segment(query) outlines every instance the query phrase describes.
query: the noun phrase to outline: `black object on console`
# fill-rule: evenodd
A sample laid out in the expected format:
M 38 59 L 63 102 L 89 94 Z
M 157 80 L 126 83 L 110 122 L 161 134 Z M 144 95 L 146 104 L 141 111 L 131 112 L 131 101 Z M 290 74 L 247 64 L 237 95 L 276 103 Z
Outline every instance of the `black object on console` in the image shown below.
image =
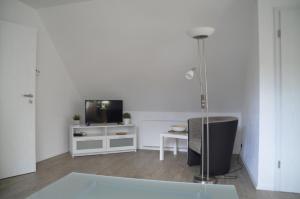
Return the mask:
M 86 124 L 109 123 L 121 123 L 123 119 L 122 115 L 123 113 L 123 104 L 122 100 L 86 100 L 85 103 L 85 120 Z

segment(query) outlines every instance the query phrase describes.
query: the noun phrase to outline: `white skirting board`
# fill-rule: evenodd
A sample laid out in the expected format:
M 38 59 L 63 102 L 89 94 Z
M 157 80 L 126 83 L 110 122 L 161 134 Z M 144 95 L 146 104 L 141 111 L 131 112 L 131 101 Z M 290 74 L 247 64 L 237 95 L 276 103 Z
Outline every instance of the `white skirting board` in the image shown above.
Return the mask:
M 248 175 L 249 173 L 250 180 L 252 184 L 255 189 L 258 189 L 257 185 L 257 181 L 253 174 L 249 168 L 249 166 L 247 165 L 243 155 L 241 153 L 241 159 L 245 168 L 246 168 Z
M 138 127 L 138 149 L 157 150 L 159 149 L 159 137 L 160 133 L 168 132 L 170 126 L 176 124 L 187 124 L 187 120 L 190 118 L 196 118 L 202 115 L 198 112 L 154 112 L 132 111 L 125 111 L 131 113 L 132 118 L 132 122 Z M 233 116 L 239 119 L 237 135 L 236 136 L 234 148 L 233 153 L 235 154 L 239 154 L 241 147 L 241 143 L 242 137 L 241 132 L 242 122 L 241 117 L 241 113 L 210 113 L 209 116 Z M 178 144 L 181 151 L 187 151 L 187 146 L 186 141 L 180 140 Z M 171 138 L 165 142 L 166 149 L 173 147 L 174 142 Z

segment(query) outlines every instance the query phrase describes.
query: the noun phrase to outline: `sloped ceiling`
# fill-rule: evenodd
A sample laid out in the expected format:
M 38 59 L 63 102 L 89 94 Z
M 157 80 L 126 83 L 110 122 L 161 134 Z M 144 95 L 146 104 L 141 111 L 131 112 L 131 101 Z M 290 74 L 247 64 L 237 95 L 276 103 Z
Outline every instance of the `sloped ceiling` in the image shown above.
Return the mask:
M 62 5 L 67 4 L 80 2 L 89 1 L 91 0 L 18 0 L 36 9 L 45 8 L 49 7 Z
M 126 110 L 169 111 L 198 111 L 200 107 L 199 102 L 199 86 L 197 80 L 190 81 L 184 80 L 184 72 L 197 64 L 196 41 L 186 36 L 186 30 L 195 26 L 209 25 L 216 28 L 215 34 L 207 40 L 209 94 L 210 110 L 217 112 L 240 112 L 243 95 L 243 72 L 255 50 L 254 40 L 257 29 L 255 21 L 256 5 L 255 0 L 117 0 L 95 0 L 39 9 L 40 14 L 71 76 L 83 99 L 123 99 Z

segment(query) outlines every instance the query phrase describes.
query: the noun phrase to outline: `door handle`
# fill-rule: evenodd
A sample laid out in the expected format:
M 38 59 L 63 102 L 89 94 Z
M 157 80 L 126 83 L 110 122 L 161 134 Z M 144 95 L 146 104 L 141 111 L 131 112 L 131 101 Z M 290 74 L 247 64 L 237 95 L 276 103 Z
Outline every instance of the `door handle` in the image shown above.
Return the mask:
M 29 98 L 33 98 L 34 97 L 33 94 L 24 94 L 23 97 Z

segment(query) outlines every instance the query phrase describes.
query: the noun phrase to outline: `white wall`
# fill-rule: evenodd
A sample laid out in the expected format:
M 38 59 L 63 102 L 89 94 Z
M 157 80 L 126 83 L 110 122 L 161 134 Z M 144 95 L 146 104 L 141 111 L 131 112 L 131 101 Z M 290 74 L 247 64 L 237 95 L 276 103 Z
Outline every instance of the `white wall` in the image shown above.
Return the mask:
M 275 81 L 274 44 L 274 21 L 273 14 L 274 8 L 282 7 L 299 5 L 299 0 L 258 0 L 259 31 L 259 61 L 260 101 L 260 105 L 259 115 L 260 119 L 259 124 L 259 154 L 258 177 L 258 189 L 263 189 L 274 190 L 275 182 L 275 169 L 277 165 L 276 154 L 275 112 Z
M 16 0 L 0 0 L 0 20 L 21 24 L 37 28 L 38 32 L 37 63 L 41 73 L 37 80 L 37 92 L 36 101 L 37 111 L 36 115 L 37 135 L 37 159 L 38 161 L 66 152 L 68 149 L 68 142 L 67 138 L 68 128 L 72 115 L 78 111 L 78 103 L 80 98 L 78 93 L 74 87 L 72 82 L 47 32 L 36 11 L 24 4 Z
M 250 45 L 247 47 L 248 51 L 247 64 L 244 71 L 244 96 L 242 116 L 243 120 L 242 129 L 243 135 L 242 142 L 243 146 L 241 154 L 244 164 L 246 168 L 255 187 L 257 186 L 258 180 L 258 169 L 259 147 L 259 75 L 258 52 L 258 17 L 257 2 L 253 2 L 249 8 L 254 12 L 248 17 L 249 21 L 247 23 L 251 30 L 251 35 L 248 39 L 252 41 Z
M 125 109 L 135 111 L 196 112 L 200 110 L 199 97 L 199 85 L 197 80 L 189 81 L 184 79 L 185 71 L 196 64 L 196 41 L 186 36 L 186 31 L 192 27 L 197 26 L 209 25 L 216 28 L 215 34 L 207 40 L 208 63 L 208 83 L 210 107 L 211 112 L 241 112 L 242 108 L 244 82 L 243 75 L 243 68 L 247 66 L 249 48 L 252 42 L 252 30 L 247 23 L 254 13 L 253 6 L 254 0 L 164 0 L 109 0 L 95 0 L 78 3 L 43 8 L 38 10 L 75 84 L 83 98 L 106 99 L 124 99 Z

